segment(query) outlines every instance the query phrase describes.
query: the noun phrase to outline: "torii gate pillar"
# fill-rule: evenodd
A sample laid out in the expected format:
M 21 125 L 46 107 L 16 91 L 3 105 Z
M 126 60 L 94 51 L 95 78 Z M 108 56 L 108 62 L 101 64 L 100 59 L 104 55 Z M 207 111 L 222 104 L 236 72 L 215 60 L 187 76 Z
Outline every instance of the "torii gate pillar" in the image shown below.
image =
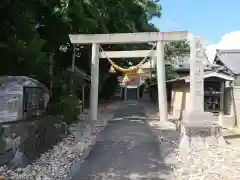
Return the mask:
M 158 41 L 157 44 L 156 52 L 157 66 L 157 75 L 158 93 L 158 97 L 159 113 L 160 121 L 167 121 L 168 119 L 167 101 L 166 86 L 166 82 L 165 67 L 164 50 L 164 41 Z
M 92 46 L 92 50 L 91 67 L 91 81 L 90 98 L 90 109 L 89 118 L 94 121 L 98 120 L 98 95 L 99 77 L 99 44 L 95 43 L 93 43 Z

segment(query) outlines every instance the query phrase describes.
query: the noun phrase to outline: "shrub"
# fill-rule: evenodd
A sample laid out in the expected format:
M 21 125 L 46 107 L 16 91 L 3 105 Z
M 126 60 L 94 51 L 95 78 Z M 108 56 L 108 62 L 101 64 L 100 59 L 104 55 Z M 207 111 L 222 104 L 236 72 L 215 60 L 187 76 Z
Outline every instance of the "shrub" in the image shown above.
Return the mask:
M 61 112 L 60 112 L 63 116 L 63 120 L 68 124 L 70 124 L 76 121 L 77 121 L 79 113 L 78 103 L 78 99 L 76 95 L 77 94 L 68 94 L 70 95 L 66 95 L 62 97 L 61 96 L 60 104 Z
M 59 98 L 55 99 L 51 99 L 48 105 L 48 113 L 54 115 L 62 115 L 63 117 L 63 121 L 64 121 L 68 124 L 70 124 L 76 121 L 77 121 L 78 116 L 79 114 L 79 110 L 78 105 L 79 107 L 78 101 L 78 97 L 73 93 L 69 94 L 63 95 Z

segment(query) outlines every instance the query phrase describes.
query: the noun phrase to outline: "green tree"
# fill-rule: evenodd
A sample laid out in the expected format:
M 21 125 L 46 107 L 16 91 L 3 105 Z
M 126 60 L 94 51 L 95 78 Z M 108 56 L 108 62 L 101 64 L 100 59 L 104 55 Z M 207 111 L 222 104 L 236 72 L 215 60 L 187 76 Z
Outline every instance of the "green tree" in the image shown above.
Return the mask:
M 167 80 L 177 78 L 178 76 L 178 75 L 174 69 L 172 65 L 175 63 L 174 58 L 179 57 L 177 56 L 182 56 L 190 53 L 190 47 L 187 41 L 174 41 L 166 43 L 165 48 L 165 59 L 170 66 L 166 66 L 166 78 Z
M 50 86 L 53 81 L 53 94 L 52 98 L 56 102 L 60 102 L 59 98 L 63 96 L 68 92 L 64 87 L 69 84 L 69 77 L 68 68 L 71 66 L 72 46 L 69 40 L 68 34 L 73 33 L 112 33 L 135 32 L 140 32 L 159 31 L 154 25 L 148 22 L 152 17 L 161 17 L 161 8 L 158 1 L 150 0 L 101 0 L 97 1 L 89 0 L 32 0 L 34 1 L 18 0 L 12 1 L 4 0 L 0 2 L 0 49 L 2 64 L 0 67 L 0 75 L 23 75 L 32 77 L 41 81 Z M 91 46 L 82 46 L 78 48 L 78 55 L 76 58 L 76 65 L 90 74 Z M 100 72 L 101 80 L 100 84 L 116 85 L 115 81 L 108 77 L 109 62 L 103 60 L 100 64 Z M 135 49 L 148 47 L 148 45 L 134 45 L 125 46 L 107 45 L 103 47 L 110 50 Z M 120 60 L 121 63 L 127 60 Z

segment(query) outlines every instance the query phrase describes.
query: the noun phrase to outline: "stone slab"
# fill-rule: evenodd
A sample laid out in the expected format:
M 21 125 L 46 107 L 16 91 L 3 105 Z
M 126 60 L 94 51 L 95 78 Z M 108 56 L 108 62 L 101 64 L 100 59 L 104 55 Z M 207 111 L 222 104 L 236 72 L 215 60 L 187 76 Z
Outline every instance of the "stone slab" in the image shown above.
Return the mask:
M 215 117 L 214 117 L 212 113 L 207 112 L 195 111 L 189 111 L 185 110 L 187 111 L 183 111 L 182 117 L 182 121 L 191 124 L 189 123 L 194 123 L 196 125 L 197 123 L 202 124 L 212 124 L 212 122 L 217 118 Z
M 183 120 L 181 126 L 181 137 L 179 146 L 180 150 L 180 154 L 182 161 L 187 161 L 188 157 L 193 156 L 191 155 L 207 154 L 208 152 L 209 147 L 215 146 L 216 148 L 226 146 L 226 143 L 222 135 L 222 127 L 219 125 L 214 123 L 209 113 L 193 111 L 194 112 L 185 112 L 183 116 Z
M 209 123 L 208 124 L 203 122 L 202 124 L 200 123 L 182 124 L 181 129 L 182 134 L 186 135 L 190 137 L 194 137 L 198 136 L 205 137 L 211 136 L 218 137 L 222 136 L 222 127 L 218 125 Z

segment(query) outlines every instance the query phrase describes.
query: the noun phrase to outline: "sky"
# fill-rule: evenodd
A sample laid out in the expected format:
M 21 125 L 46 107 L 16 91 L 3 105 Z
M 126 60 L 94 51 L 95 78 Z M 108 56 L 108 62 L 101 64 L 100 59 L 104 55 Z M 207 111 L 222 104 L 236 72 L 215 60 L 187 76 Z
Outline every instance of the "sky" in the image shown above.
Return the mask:
M 162 17 L 159 19 L 153 19 L 152 22 L 162 31 L 169 31 L 184 30 L 191 31 L 194 35 L 201 36 L 205 39 L 206 44 L 215 44 L 219 42 L 224 34 L 240 30 L 240 0 L 159 0 L 162 7 Z

